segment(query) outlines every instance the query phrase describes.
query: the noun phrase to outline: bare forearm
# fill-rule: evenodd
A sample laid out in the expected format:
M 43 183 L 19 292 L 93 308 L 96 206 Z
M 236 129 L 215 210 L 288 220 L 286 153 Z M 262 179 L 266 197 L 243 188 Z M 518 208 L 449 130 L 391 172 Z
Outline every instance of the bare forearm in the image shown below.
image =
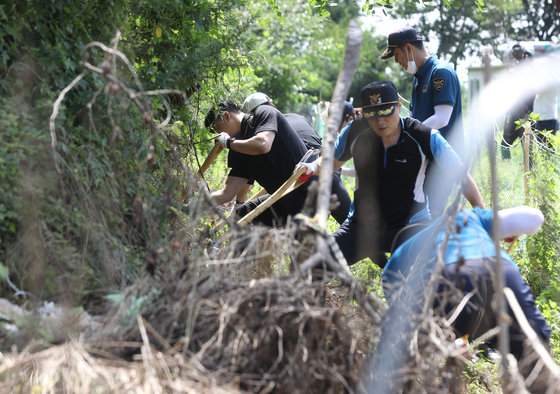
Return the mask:
M 226 183 L 223 189 L 210 193 L 215 200 L 217 204 L 223 204 L 233 200 L 243 189 L 247 184 L 247 179 L 239 177 L 231 176 L 227 176 Z
M 238 152 L 249 155 L 257 155 L 264 154 L 268 153 L 269 149 L 266 144 L 259 140 L 235 140 L 230 144 L 230 149 Z
M 473 208 L 478 207 L 484 209 L 485 205 L 480 192 L 474 180 L 469 173 L 467 174 L 463 181 L 463 194 L 469 202 Z
M 230 145 L 230 149 L 244 154 L 251 155 L 256 155 L 265 154 L 269 152 L 271 148 L 276 134 L 272 131 L 265 131 L 261 132 L 250 138 L 245 140 L 240 140 L 236 139 L 232 141 Z

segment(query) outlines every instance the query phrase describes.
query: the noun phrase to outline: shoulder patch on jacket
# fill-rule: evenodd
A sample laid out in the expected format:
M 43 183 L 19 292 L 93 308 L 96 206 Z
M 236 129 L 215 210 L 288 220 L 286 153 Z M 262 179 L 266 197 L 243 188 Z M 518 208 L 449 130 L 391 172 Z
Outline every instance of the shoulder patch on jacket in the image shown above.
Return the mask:
M 441 91 L 443 89 L 445 81 L 444 78 L 436 78 L 433 80 L 434 86 L 434 87 L 437 91 Z

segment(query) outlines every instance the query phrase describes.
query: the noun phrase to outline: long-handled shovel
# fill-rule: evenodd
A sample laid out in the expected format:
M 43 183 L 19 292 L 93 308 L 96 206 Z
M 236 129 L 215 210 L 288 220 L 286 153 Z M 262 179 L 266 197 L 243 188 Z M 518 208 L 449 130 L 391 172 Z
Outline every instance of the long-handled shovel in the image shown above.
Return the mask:
M 242 218 L 238 220 L 238 224 L 242 226 L 250 222 L 277 201 L 297 188 L 305 182 L 298 182 L 297 179 L 306 172 L 306 167 L 301 167 L 294 172 L 282 185 L 279 189 L 278 189 L 264 201 Z

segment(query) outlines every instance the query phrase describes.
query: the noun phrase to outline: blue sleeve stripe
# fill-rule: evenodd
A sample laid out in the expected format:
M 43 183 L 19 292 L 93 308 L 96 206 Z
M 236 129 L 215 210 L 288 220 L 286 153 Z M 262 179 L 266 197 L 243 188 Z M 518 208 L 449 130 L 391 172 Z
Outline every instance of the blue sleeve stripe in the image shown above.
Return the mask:
M 340 133 L 336 141 L 335 142 L 335 150 L 334 155 L 335 159 L 339 160 L 340 161 L 345 161 L 340 159 L 343 155 L 344 154 L 347 142 L 350 126 L 352 122 L 349 122 L 345 127 Z
M 430 138 L 430 143 L 433 155 L 435 160 L 442 169 L 453 169 L 461 166 L 462 164 L 461 160 L 457 154 L 454 150 L 445 139 L 441 136 L 440 132 L 436 130 L 432 130 Z

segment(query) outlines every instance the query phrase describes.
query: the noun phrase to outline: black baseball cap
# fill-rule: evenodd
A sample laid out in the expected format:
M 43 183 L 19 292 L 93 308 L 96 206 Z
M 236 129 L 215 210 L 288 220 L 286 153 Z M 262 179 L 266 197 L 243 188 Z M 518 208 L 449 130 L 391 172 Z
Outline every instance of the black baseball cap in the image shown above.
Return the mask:
M 422 37 L 416 29 L 412 28 L 405 28 L 398 31 L 389 34 L 388 39 L 388 44 L 386 49 L 381 56 L 381 59 L 387 59 L 394 56 L 394 50 L 399 47 L 407 43 L 411 43 L 419 41 L 424 41 L 424 37 Z
M 240 104 L 236 101 L 232 99 L 224 99 L 214 104 L 205 117 L 204 124 L 206 128 L 212 129 L 214 121 L 218 118 L 222 116 L 224 112 L 228 111 L 233 112 L 239 112 L 240 108 Z
M 361 90 L 361 97 L 363 113 L 363 117 L 367 119 L 375 117 L 384 117 L 392 115 L 394 112 L 399 100 L 397 90 L 394 84 L 389 81 L 377 81 L 369 84 Z

